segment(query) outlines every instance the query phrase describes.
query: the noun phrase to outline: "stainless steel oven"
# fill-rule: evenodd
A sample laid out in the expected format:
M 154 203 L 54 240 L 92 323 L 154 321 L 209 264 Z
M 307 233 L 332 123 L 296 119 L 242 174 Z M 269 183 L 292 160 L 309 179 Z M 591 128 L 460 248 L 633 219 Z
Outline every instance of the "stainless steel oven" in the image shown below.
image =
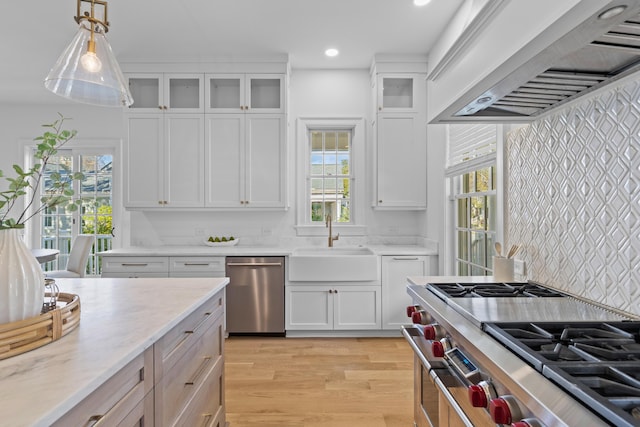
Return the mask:
M 403 334 L 414 351 L 415 425 L 419 427 L 476 426 L 512 425 L 518 427 L 539 427 L 587 425 L 592 426 L 606 426 L 612 424 L 592 412 L 591 408 L 574 398 L 555 382 L 547 378 L 485 331 L 485 323 L 519 321 L 526 322 L 556 320 L 563 322 L 574 321 L 620 321 L 629 319 L 619 314 L 550 289 L 547 293 L 544 287 L 537 284 L 488 284 L 492 295 L 479 297 L 480 290 L 474 283 L 455 287 L 466 292 L 453 296 L 441 292 L 450 286 L 431 286 L 411 277 L 407 289 L 415 304 L 406 309 L 414 324 L 403 327 Z M 460 278 L 449 278 L 454 282 Z

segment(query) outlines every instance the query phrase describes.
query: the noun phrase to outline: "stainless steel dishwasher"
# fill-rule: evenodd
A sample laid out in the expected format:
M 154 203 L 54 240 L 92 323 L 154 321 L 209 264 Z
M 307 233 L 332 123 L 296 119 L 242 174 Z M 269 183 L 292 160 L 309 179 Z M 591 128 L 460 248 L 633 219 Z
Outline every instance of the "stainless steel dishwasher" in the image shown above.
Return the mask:
M 226 289 L 226 325 L 228 334 L 257 334 L 284 335 L 285 331 L 284 284 L 285 279 L 284 266 L 284 257 L 226 257 L 226 275 L 231 280 Z

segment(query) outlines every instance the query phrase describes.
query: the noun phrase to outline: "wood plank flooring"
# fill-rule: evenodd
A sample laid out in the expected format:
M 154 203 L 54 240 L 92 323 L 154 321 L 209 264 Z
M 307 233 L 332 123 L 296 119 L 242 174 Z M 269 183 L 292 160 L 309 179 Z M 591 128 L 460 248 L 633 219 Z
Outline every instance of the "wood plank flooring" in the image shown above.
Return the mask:
M 403 338 L 317 338 L 229 337 L 225 343 L 225 384 L 227 421 L 234 427 L 413 427 L 413 353 Z

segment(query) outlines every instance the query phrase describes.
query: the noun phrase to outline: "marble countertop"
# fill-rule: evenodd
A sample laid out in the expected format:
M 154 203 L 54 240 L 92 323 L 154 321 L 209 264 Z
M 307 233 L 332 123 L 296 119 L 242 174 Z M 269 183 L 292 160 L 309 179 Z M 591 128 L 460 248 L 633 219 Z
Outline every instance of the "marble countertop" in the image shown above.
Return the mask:
M 204 245 L 198 246 L 175 246 L 129 247 L 102 252 L 98 254 L 102 256 L 289 256 L 295 248 L 291 247 L 267 246 L 244 246 L 240 244 L 236 246 L 230 246 L 212 247 Z M 421 255 L 438 255 L 437 250 L 432 248 L 414 245 L 362 245 L 369 248 L 378 255 L 394 255 L 401 256 L 412 255 L 416 256 Z
M 425 286 L 430 283 L 455 283 L 459 282 L 468 283 L 490 283 L 501 282 L 495 280 L 494 276 L 409 276 L 407 279 L 410 284 L 421 286 Z M 518 283 L 518 281 L 512 281 L 509 283 Z
M 86 278 L 82 279 L 55 279 L 61 291 L 79 295 L 81 306 L 81 321 L 77 328 L 57 341 L 26 353 L 0 361 L 0 411 L 3 415 L 0 424 L 14 427 L 27 426 L 47 426 L 71 409 L 143 351 L 150 346 L 204 302 L 226 286 L 228 278 L 199 278 L 181 279 L 161 278 L 113 279 Z

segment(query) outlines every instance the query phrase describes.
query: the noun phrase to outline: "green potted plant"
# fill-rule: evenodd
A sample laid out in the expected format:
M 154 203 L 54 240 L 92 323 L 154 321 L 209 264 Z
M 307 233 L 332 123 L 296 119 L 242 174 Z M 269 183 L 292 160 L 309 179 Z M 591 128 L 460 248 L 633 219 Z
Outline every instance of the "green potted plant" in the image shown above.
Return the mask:
M 0 178 L 4 178 L 8 183 L 8 189 L 0 192 L 0 259 L 0 324 L 17 321 L 40 314 L 44 296 L 44 275 L 40 266 L 35 258 L 22 240 L 21 231 L 27 221 L 47 208 L 63 206 L 70 210 L 77 210 L 79 203 L 72 200 L 73 193 L 72 182 L 83 178 L 82 173 L 68 173 L 50 172 L 47 168 L 52 157 L 56 155 L 59 149 L 76 136 L 76 130 L 63 130 L 64 117 L 60 114 L 60 118 L 53 123 L 43 125 L 46 129 L 42 135 L 34 139 L 38 143 L 34 155 L 34 165 L 26 170 L 14 163 L 15 177 L 7 177 L 0 169 Z M 41 189 L 47 179 L 46 193 L 40 197 Z M 15 211 L 19 212 L 17 216 L 9 217 Z M 20 201 L 24 202 L 23 206 L 18 205 Z

